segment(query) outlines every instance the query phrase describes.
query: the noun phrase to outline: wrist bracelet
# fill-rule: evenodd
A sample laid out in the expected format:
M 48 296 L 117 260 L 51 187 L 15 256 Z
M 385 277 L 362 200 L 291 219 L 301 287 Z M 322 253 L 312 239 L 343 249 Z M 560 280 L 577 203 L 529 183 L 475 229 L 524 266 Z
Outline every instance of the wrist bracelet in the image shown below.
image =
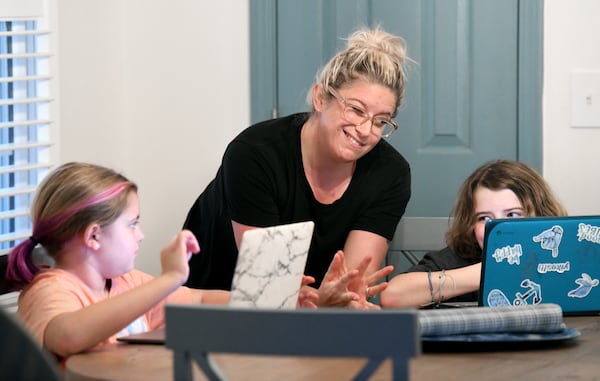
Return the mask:
M 442 303 L 444 299 L 443 294 L 443 289 L 445 285 L 446 279 L 445 269 L 442 269 L 439 275 L 438 280 L 438 304 Z
M 432 276 L 431 271 L 428 271 L 428 279 L 430 292 L 431 298 L 431 304 L 435 304 L 434 289 L 433 291 Z

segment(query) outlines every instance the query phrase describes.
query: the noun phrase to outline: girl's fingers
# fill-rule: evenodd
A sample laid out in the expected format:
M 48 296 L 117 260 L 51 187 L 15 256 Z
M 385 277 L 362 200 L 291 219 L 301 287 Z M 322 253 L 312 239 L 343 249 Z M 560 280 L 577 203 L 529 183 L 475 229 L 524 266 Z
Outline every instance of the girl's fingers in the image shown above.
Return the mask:
M 367 282 L 368 284 L 372 284 L 376 283 L 380 280 L 391 274 L 395 268 L 391 265 L 385 267 L 374 272 L 374 273 L 367 277 Z
M 372 297 L 379 294 L 380 293 L 387 288 L 388 284 L 387 282 L 384 282 L 373 286 L 369 286 L 368 289 L 369 295 L 366 296 L 368 297 Z

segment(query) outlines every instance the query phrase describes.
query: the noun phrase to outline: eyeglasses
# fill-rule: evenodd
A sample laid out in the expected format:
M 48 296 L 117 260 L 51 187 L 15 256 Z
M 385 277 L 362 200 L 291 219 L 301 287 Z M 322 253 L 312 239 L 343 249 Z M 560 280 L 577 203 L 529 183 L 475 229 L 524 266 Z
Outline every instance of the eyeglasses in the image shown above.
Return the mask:
M 366 122 L 371 120 L 371 133 L 376 136 L 386 138 L 395 132 L 398 128 L 397 124 L 390 118 L 385 116 L 377 115 L 372 116 L 357 102 L 350 101 L 340 96 L 333 88 L 328 91 L 340 102 L 343 107 L 343 114 L 346 121 L 356 126 L 360 126 Z

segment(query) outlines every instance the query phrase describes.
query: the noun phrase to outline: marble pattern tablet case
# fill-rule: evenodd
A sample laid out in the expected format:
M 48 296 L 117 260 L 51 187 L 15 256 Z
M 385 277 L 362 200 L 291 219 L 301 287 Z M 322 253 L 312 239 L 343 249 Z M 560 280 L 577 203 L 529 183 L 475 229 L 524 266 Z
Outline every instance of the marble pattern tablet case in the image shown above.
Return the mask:
M 240 246 L 237 263 L 232 283 L 229 305 L 237 307 L 288 309 L 296 308 L 298 296 L 301 285 L 314 226 L 313 221 L 303 222 L 249 230 L 244 233 Z

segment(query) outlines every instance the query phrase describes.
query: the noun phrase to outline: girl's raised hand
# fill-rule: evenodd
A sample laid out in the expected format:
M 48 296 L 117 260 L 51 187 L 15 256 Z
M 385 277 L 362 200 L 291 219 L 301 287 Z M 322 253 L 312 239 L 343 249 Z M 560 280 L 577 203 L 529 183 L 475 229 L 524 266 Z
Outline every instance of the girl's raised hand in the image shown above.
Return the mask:
M 173 274 L 177 276 L 182 284 L 186 281 L 189 275 L 189 267 L 188 262 L 192 255 L 200 251 L 200 247 L 196 238 L 192 232 L 188 230 L 181 230 L 161 251 L 161 265 L 163 274 Z

